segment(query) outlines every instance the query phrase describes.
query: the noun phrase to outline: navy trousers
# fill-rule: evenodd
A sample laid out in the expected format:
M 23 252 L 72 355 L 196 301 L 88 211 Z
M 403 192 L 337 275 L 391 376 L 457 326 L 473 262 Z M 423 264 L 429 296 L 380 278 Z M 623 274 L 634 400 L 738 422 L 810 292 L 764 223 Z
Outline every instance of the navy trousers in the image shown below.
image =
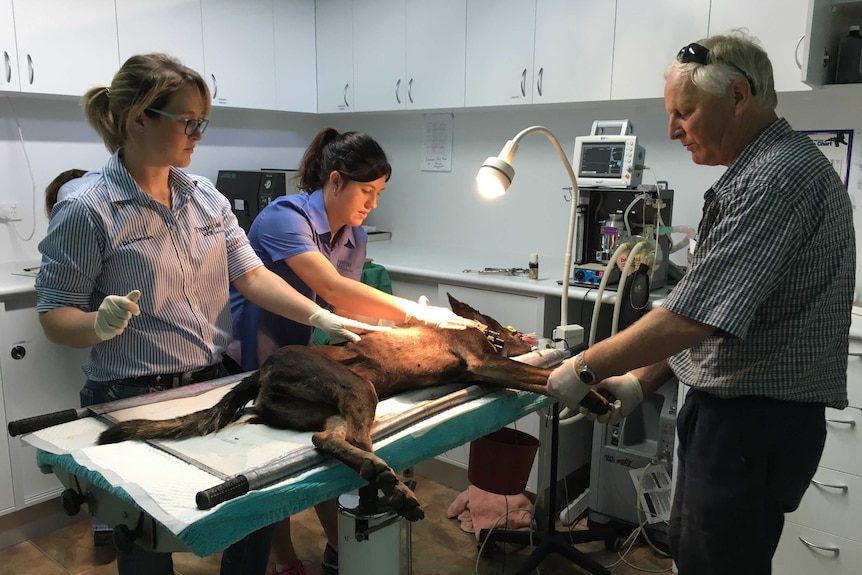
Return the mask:
M 681 575 L 767 575 L 771 573 L 771 561 L 782 532 L 785 514 L 796 509 L 817 468 L 825 443 L 825 408 L 823 404 L 789 402 L 760 397 L 720 399 L 703 392 L 691 389 L 677 419 L 679 465 L 676 471 L 676 487 L 668 533 L 672 554 Z

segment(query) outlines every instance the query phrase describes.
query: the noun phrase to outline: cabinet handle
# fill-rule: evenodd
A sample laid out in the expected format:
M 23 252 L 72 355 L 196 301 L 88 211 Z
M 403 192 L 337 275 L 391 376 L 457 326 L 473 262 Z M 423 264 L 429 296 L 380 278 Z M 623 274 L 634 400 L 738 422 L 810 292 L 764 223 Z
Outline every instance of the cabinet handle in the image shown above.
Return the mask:
M 853 420 L 840 420 L 836 419 L 826 418 L 825 421 L 828 422 L 832 423 L 849 425 L 851 427 L 855 427 L 857 421 Z
M 214 74 L 211 74 L 211 76 L 213 84 L 213 88 L 212 99 L 215 100 L 217 96 L 218 88 L 217 80 Z
M 31 86 L 34 82 L 34 69 L 33 62 L 32 58 L 30 54 L 28 54 L 27 57 L 29 76 L 29 83 Z
M 542 66 L 539 70 L 538 74 L 537 87 L 538 95 L 541 96 L 543 95 L 543 87 L 542 89 L 543 81 L 543 68 Z
M 805 38 L 805 33 L 800 38 L 795 47 L 794 56 L 797 67 L 801 70 L 802 68 L 802 64 L 799 57 L 799 49 L 802 43 Z
M 527 69 L 525 68 L 522 73 L 521 84 L 521 89 L 522 97 L 526 96 L 525 88 L 526 90 L 526 77 Z
M 343 96 L 343 100 L 346 107 L 349 107 L 348 99 L 347 98 L 347 94 L 349 87 L 349 83 L 346 83 L 344 89 Z
M 816 545 L 804 539 L 803 537 L 799 536 L 798 538 L 802 543 L 811 548 L 834 553 L 836 556 L 840 553 L 840 549 L 836 546 L 822 546 Z
M 400 94 L 401 79 L 398 79 L 395 86 L 395 97 L 398 104 L 401 104 Z
M 408 99 L 411 104 L 414 103 L 412 96 L 413 77 L 408 82 Z
M 811 479 L 811 483 L 820 487 L 838 489 L 845 492 L 849 491 L 849 486 L 845 484 L 830 484 L 819 481 L 815 479 Z
M 11 83 L 11 63 L 9 55 L 7 51 L 4 51 L 4 55 L 6 74 L 6 84 Z

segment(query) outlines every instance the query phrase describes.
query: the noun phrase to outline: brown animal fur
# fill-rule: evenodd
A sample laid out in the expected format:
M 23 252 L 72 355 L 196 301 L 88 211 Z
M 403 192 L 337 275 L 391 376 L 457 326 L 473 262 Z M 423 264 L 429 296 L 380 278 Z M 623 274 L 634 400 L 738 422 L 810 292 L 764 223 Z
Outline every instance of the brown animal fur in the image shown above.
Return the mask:
M 461 381 L 471 381 L 544 394 L 550 370 L 532 366 L 500 356 L 479 329 L 437 330 L 422 326 L 365 334 L 360 341 L 340 346 L 285 346 L 269 357 L 258 370 L 244 379 L 211 408 L 169 420 L 133 420 L 113 425 L 99 436 L 100 445 L 132 439 L 176 439 L 215 432 L 231 422 L 248 402 L 252 400 L 261 421 L 273 427 L 315 432 L 312 437 L 313 445 L 347 465 L 381 490 L 394 510 L 413 522 L 425 516 L 416 497 L 387 464 L 373 453 L 371 431 L 378 400 L 405 391 Z

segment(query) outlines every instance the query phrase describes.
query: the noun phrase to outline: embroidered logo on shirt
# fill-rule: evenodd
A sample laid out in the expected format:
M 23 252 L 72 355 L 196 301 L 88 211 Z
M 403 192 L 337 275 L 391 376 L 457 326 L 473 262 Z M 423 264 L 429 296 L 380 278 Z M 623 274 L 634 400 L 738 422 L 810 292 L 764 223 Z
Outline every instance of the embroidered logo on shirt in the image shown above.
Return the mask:
M 195 228 L 205 237 L 213 235 L 223 230 L 223 226 L 220 224 L 210 224 L 203 226 Z

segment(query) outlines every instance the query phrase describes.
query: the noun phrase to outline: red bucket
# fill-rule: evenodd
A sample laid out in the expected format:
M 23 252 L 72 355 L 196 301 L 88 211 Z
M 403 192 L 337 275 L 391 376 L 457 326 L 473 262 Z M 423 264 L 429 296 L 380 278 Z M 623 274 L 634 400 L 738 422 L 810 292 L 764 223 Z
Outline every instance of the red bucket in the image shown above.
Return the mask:
M 536 453 L 540 445 L 540 441 L 531 435 L 511 428 L 503 428 L 471 442 L 468 469 L 468 479 L 471 484 L 485 491 L 502 495 L 514 495 L 522 493 L 525 489 Z

